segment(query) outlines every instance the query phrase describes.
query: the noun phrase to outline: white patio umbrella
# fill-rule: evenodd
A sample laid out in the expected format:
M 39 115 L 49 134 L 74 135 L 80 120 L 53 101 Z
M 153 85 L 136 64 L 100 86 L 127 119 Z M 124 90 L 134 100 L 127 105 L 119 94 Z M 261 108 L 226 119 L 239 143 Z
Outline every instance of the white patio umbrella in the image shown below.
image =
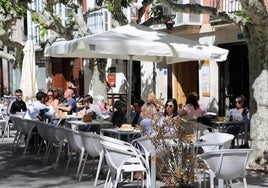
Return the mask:
M 224 61 L 229 51 L 212 45 L 202 44 L 197 41 L 190 40 L 185 38 L 157 31 L 138 24 L 129 24 L 124 26 L 118 27 L 109 31 L 98 34 L 92 35 L 69 41 L 62 41 L 54 43 L 45 50 L 45 56 L 58 57 L 74 57 L 97 58 L 105 58 L 129 60 L 131 55 L 133 60 L 142 61 L 161 62 L 172 63 L 199 60 L 207 60 Z
M 20 85 L 21 90 L 23 91 L 24 99 L 27 100 L 35 97 L 36 93 L 38 90 L 37 83 L 36 70 L 35 55 L 34 44 L 32 40 L 27 40 L 25 44 L 25 46 L 23 50 L 24 52 L 24 56 L 22 65 L 22 69 Z
M 71 58 L 77 57 L 92 58 L 105 58 L 129 60 L 128 73 L 128 85 L 131 86 L 132 70 L 132 60 L 142 61 L 161 62 L 166 62 L 167 64 L 181 62 L 200 60 L 205 60 L 222 61 L 226 60 L 229 51 L 215 46 L 202 43 L 162 32 L 156 31 L 148 27 L 137 24 L 128 24 L 99 34 L 91 35 L 81 38 L 69 41 L 62 41 L 54 43 L 45 50 L 45 56 Z M 130 107 L 131 88 L 129 86 L 128 91 L 128 106 Z M 130 113 L 128 108 L 128 114 Z

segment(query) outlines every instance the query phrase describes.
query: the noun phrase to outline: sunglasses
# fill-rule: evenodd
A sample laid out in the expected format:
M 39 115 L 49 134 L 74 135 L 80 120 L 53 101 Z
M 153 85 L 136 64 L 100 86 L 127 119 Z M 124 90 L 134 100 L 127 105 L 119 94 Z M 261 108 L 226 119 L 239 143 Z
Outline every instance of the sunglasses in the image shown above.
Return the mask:
M 22 97 L 24 95 L 16 95 L 16 97 Z
M 171 105 L 166 105 L 166 109 L 167 107 L 172 108 L 175 106 Z

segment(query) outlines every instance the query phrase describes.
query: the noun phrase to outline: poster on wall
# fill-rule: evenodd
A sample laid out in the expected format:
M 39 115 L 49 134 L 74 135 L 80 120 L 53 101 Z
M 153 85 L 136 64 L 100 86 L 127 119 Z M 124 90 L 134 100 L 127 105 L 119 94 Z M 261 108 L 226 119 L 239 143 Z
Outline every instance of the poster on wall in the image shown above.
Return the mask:
M 202 96 L 206 97 L 210 97 L 210 62 L 208 61 L 204 61 L 202 64 L 202 78 L 201 76 L 202 82 Z
M 111 88 L 112 87 L 116 87 L 116 67 L 111 67 L 109 68 L 108 77 L 108 82 Z

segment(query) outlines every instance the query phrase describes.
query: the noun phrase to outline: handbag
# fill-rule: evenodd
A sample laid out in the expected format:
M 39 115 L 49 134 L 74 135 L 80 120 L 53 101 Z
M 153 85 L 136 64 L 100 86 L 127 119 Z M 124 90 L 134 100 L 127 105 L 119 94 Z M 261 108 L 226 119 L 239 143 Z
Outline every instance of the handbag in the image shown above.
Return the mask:
M 85 122 L 92 122 L 93 117 L 94 113 L 95 112 L 88 112 L 88 113 L 84 115 L 82 119 L 84 123 Z

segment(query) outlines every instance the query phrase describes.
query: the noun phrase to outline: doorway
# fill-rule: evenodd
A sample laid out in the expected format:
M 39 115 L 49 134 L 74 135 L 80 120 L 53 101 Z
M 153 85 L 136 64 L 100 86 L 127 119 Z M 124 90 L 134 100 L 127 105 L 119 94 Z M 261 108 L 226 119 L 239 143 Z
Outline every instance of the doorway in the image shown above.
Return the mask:
M 229 44 L 221 45 L 220 47 L 224 48 L 229 50 L 229 53 L 227 61 L 218 63 L 219 67 L 219 115 L 224 117 L 226 109 L 234 108 L 235 106 L 234 102 L 236 97 L 242 94 L 246 97 L 245 106 L 249 107 L 249 100 L 250 96 L 249 91 L 249 74 L 248 53 L 248 49 L 246 44 L 238 43 L 234 44 Z
M 168 94 L 168 98 L 172 98 L 172 97 L 176 99 L 178 103 L 184 105 L 187 97 L 190 92 L 194 92 L 199 93 L 198 76 L 198 62 L 194 61 L 190 62 L 186 62 L 178 63 L 172 65 L 172 73 L 173 77 L 172 79 L 168 79 L 168 85 L 171 86 L 172 90 L 172 95 Z M 171 76 L 170 74 L 169 77 Z

